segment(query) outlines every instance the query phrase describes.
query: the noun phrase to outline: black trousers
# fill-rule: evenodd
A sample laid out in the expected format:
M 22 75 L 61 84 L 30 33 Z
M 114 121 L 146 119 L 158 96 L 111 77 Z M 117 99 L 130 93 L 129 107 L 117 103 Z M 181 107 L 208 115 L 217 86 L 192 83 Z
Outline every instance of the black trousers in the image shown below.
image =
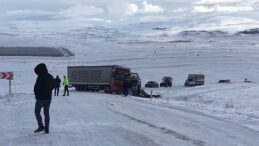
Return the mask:
M 64 88 L 64 92 L 63 96 L 65 96 L 66 92 L 68 97 L 69 95 L 68 85 L 65 85 Z
M 55 87 L 54 91 L 54 95 L 57 96 L 59 96 L 59 87 Z
M 128 96 L 128 91 L 129 93 L 128 88 L 124 88 L 124 92 L 123 90 L 125 96 Z
M 44 109 L 45 125 L 45 129 L 49 129 L 50 118 L 49 111 L 50 106 L 51 102 L 51 100 L 37 100 L 35 106 L 35 115 L 38 123 L 38 127 L 44 127 L 42 120 L 42 118 L 40 113 L 42 108 Z

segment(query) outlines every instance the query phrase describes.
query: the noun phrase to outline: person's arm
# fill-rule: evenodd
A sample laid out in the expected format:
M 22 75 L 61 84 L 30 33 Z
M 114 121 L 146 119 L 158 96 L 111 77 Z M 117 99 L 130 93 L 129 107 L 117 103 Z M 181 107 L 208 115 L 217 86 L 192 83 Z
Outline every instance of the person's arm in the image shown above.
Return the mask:
M 54 76 L 51 76 L 52 80 L 52 89 L 51 89 L 52 91 L 55 87 L 56 85 L 56 82 L 54 78 L 52 77 Z
M 36 99 L 38 97 L 40 89 L 40 79 L 41 78 L 37 77 L 36 82 L 34 86 L 34 92 Z

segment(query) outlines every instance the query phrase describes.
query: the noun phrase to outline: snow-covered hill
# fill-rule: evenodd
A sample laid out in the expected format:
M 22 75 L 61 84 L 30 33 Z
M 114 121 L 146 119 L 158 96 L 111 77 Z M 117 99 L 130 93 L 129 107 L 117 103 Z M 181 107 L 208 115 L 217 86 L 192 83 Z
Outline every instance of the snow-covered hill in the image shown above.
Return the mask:
M 243 35 L 250 34 L 257 34 L 259 26 L 259 21 L 253 19 L 241 17 L 221 16 L 206 16 L 201 17 L 195 17 L 187 19 L 179 19 L 173 20 L 166 22 L 149 22 L 125 25 L 113 26 L 94 26 L 63 31 L 45 31 L 40 28 L 33 30 L 25 30 L 17 28 L 13 29 L 6 29 L 0 28 L 0 36 L 5 42 L 14 38 L 21 38 L 23 37 L 35 39 L 36 38 L 47 38 L 45 39 L 56 37 L 72 38 L 82 40 L 104 40 L 116 42 L 116 41 L 135 40 L 141 41 L 145 40 L 160 41 L 167 41 L 178 40 L 182 38 L 199 38 L 222 37 L 226 36 L 229 37 L 238 35 L 243 34 Z
M 135 33 L 141 32 L 140 33 L 140 34 L 148 36 L 155 36 L 153 37 L 162 36 L 167 36 L 171 37 L 176 35 L 179 36 L 184 36 L 197 37 L 199 36 L 204 37 L 225 36 L 234 35 L 240 32 L 251 29 L 258 28 L 259 26 L 259 21 L 253 19 L 241 17 L 223 16 L 208 16 L 206 17 L 197 17 L 186 19 L 173 20 L 166 22 L 160 22 L 142 23 L 130 25 L 131 26 L 118 27 L 119 30 L 128 30 L 132 32 L 133 29 Z
M 171 29 L 171 30 L 175 30 L 176 28 L 180 28 L 183 30 L 219 30 L 231 32 L 235 32 L 240 31 L 246 29 L 254 28 L 258 27 L 259 23 L 259 21 L 254 20 L 252 19 L 240 17 L 221 16 L 216 16 L 214 17 L 210 17 L 200 18 L 196 19 L 196 18 L 188 20 L 188 21 L 179 22 L 177 27 L 172 26 Z M 180 26 L 181 24 L 182 28 Z
M 113 28 L 110 28 L 101 26 L 98 26 L 94 27 L 89 27 L 82 29 L 73 30 L 69 32 L 68 31 L 68 35 L 72 36 L 79 39 L 98 39 L 109 40 L 111 41 L 116 39 L 121 38 L 127 37 L 127 34 L 124 34 L 124 33 L 117 30 Z
M 259 33 L 259 28 L 253 28 L 255 29 L 250 29 L 238 32 L 237 34 L 240 35 L 244 34 L 243 35 L 245 34 L 252 35 L 258 35 Z
M 217 37 L 215 36 L 219 37 L 224 36 L 229 36 L 230 34 L 226 32 L 220 31 L 202 31 L 188 30 L 190 31 L 186 30 L 188 31 L 183 31 L 178 34 L 177 36 L 184 37 Z

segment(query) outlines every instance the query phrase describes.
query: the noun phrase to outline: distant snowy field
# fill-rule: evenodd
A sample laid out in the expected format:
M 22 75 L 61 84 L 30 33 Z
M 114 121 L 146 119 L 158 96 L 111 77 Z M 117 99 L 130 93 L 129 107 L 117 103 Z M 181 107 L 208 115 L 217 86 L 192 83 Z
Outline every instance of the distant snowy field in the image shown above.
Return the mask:
M 259 86 L 259 44 L 258 39 L 259 35 L 246 35 L 213 37 L 209 36 L 197 37 L 186 36 L 162 37 L 154 34 L 150 36 L 128 35 L 114 31 L 83 30 L 79 30 L 63 33 L 40 33 L 33 36 L 29 34 L 25 35 L 4 34 L 0 34 L 0 46 L 33 46 L 64 47 L 69 49 L 76 55 L 72 57 L 1 57 L 0 62 L 0 71 L 12 71 L 16 74 L 13 82 L 13 93 L 15 98 L 11 97 L 11 101 L 15 101 L 20 96 L 24 97 L 33 93 L 33 87 L 36 77 L 33 70 L 36 65 L 42 62 L 46 63 L 51 74 L 62 76 L 66 74 L 66 67 L 72 65 L 108 65 L 115 64 L 130 67 L 134 72 L 138 72 L 142 80 L 142 87 L 148 80 L 154 80 L 160 83 L 163 76 L 172 76 L 174 79 L 172 88 L 163 88 L 153 89 L 153 91 L 162 95 L 161 99 L 137 99 L 135 96 L 130 98 L 142 101 L 142 100 L 167 107 L 176 107 L 189 109 L 225 119 L 232 120 L 246 127 L 259 131 L 259 94 L 258 90 Z M 205 74 L 206 81 L 204 86 L 189 88 L 184 88 L 184 82 L 189 73 L 200 73 Z M 0 106 L 5 105 L 8 92 L 8 81 L 4 80 L 0 80 Z M 229 79 L 233 82 L 229 84 L 218 84 L 217 82 L 222 79 Z M 252 83 L 243 83 L 245 78 L 252 81 Z M 97 31 L 94 33 L 89 33 L 89 31 Z M 146 89 L 149 93 L 151 89 Z M 108 98 L 113 95 L 107 95 Z M 94 97 L 96 93 L 92 93 Z
M 210 107 L 216 110 L 250 114 L 254 114 L 258 115 L 259 105 L 259 97 L 256 91 L 259 81 L 259 44 L 257 35 L 252 35 L 229 37 L 215 37 L 193 38 L 173 37 L 171 41 L 160 39 L 154 39 L 151 41 L 139 38 L 118 39 L 110 40 L 104 33 L 97 34 L 93 38 L 87 39 L 87 35 L 88 30 L 77 30 L 77 33 L 58 33 L 38 35 L 38 39 L 34 37 L 23 38 L 15 36 L 1 36 L 1 44 L 4 46 L 38 46 L 67 47 L 77 55 L 74 57 L 51 57 L 47 58 L 41 57 L 1 57 L 1 71 L 15 71 L 15 77 L 13 89 L 14 93 L 32 93 L 33 84 L 36 77 L 33 71 L 34 66 L 41 62 L 45 62 L 53 75 L 66 75 L 66 66 L 73 65 L 99 65 L 116 64 L 130 67 L 134 71 L 139 73 L 142 79 L 142 86 L 151 79 L 161 83 L 161 78 L 166 75 L 173 76 L 174 79 L 172 88 L 165 88 L 155 89 L 155 92 L 160 92 L 163 96 L 161 100 L 171 103 L 191 104 L 203 106 L 207 109 Z M 189 73 L 201 73 L 206 75 L 206 81 L 205 86 L 192 88 L 183 88 L 184 82 Z M 7 95 L 7 81 L 1 80 L 1 88 L 6 90 L 1 90 L 0 95 L 3 96 Z M 234 83 L 230 84 L 216 84 L 219 79 L 229 79 Z M 245 77 L 254 82 L 252 83 L 243 83 Z M 177 42 L 177 40 L 190 40 L 192 42 Z M 49 36 L 45 38 L 41 36 Z

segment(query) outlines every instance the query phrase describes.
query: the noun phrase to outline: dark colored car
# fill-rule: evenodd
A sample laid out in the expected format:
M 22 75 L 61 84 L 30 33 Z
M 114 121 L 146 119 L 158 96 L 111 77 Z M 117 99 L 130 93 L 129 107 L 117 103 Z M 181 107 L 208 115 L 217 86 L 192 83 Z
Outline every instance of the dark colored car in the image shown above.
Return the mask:
M 231 80 L 219 80 L 218 83 L 231 83 Z
M 158 88 L 159 84 L 155 81 L 150 81 L 146 83 L 145 86 L 145 87 L 152 88 Z

